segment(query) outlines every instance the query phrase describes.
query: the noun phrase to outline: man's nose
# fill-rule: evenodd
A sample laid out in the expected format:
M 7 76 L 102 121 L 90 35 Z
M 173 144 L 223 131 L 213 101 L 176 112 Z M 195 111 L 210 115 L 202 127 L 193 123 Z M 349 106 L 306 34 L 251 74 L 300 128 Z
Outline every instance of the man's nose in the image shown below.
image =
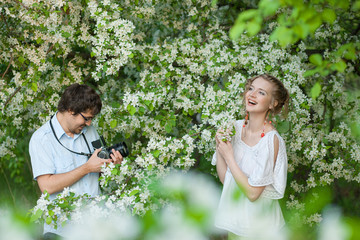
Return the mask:
M 92 121 L 92 119 L 89 120 L 84 123 L 88 126 L 90 126 Z

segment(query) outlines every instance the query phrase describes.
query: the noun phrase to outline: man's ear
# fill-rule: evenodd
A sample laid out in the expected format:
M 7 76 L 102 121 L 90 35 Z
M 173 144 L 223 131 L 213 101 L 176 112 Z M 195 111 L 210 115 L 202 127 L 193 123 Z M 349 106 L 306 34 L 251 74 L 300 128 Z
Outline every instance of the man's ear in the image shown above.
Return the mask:
M 67 110 L 68 114 L 71 115 L 75 115 L 75 112 L 71 111 L 72 110 Z

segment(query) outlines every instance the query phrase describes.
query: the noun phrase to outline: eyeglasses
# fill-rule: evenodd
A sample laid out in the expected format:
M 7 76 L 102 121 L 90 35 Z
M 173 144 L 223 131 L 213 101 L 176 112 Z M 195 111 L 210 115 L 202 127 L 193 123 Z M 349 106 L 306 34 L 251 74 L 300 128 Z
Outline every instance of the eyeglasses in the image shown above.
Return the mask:
M 79 113 L 83 118 L 85 121 L 85 122 L 92 121 L 94 117 L 87 117 L 83 116 L 79 111 Z

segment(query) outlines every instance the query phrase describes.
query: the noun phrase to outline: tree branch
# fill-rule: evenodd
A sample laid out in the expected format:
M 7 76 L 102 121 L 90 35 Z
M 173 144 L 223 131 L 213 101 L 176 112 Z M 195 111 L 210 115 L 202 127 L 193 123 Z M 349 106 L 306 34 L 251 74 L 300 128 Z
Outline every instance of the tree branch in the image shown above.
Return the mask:
M 17 0 L 14 1 L 19 4 L 26 9 L 28 10 L 30 9 L 21 2 Z
M 6 107 L 14 96 L 21 90 L 21 86 L 19 86 L 10 96 L 6 101 L 4 105 L 4 110 Z
M 6 69 L 1 78 L 2 81 L 4 77 L 8 71 L 11 65 L 13 60 L 13 56 L 11 52 L 11 57 L 8 65 Z

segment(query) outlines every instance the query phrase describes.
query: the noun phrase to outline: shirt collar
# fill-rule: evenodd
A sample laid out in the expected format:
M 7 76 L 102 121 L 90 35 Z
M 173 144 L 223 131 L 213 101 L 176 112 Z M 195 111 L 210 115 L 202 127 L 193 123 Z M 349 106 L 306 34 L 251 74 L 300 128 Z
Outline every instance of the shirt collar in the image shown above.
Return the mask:
M 50 120 L 51 121 L 55 132 L 58 139 L 59 139 L 65 135 L 66 135 L 65 131 L 64 130 L 60 124 L 56 116 L 57 116 L 58 112 L 56 112 Z M 87 126 L 86 126 L 82 129 L 82 133 L 85 134 L 87 130 Z M 74 134 L 74 139 L 78 138 L 81 134 L 81 133 L 79 134 Z

